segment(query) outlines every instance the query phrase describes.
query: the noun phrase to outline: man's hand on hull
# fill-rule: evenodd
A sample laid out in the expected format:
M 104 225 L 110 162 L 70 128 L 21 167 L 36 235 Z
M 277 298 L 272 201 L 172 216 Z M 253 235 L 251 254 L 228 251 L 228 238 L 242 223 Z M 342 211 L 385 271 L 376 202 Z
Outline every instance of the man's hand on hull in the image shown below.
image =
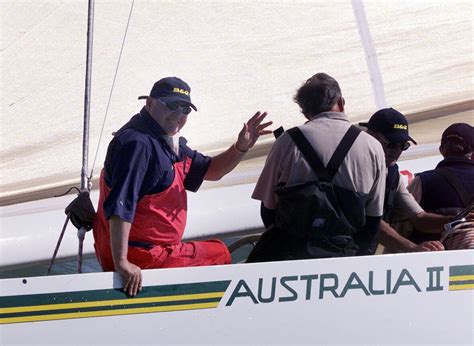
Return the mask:
M 123 289 L 129 296 L 133 296 L 137 295 L 137 293 L 141 291 L 142 287 L 142 276 L 141 269 L 133 263 L 126 261 L 120 263 L 116 270 L 122 275 L 123 281 Z
M 416 252 L 435 251 L 441 251 L 445 249 L 443 245 L 440 241 L 426 241 L 419 244 L 415 247 L 413 251 Z

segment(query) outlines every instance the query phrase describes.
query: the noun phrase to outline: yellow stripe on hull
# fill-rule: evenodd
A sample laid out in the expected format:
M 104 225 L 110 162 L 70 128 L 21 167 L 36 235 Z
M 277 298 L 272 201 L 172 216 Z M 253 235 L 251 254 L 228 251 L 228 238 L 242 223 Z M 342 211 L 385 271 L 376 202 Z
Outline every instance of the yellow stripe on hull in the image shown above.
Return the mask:
M 474 284 L 467 284 L 463 285 L 450 285 L 449 288 L 450 292 L 452 290 L 461 290 L 474 289 Z
M 474 280 L 474 275 L 461 275 L 457 276 L 450 276 L 449 279 L 450 283 L 452 281 L 463 281 Z
M 94 317 L 100 317 L 120 315 L 138 314 L 158 312 L 180 311 L 185 310 L 216 308 L 219 302 L 212 302 L 210 303 L 201 303 L 180 305 L 164 306 L 154 307 L 134 308 L 118 310 L 108 310 L 84 312 L 66 313 L 46 315 L 27 316 L 7 318 L 0 319 L 0 324 L 18 323 L 25 322 L 48 321 L 52 320 L 71 319 Z

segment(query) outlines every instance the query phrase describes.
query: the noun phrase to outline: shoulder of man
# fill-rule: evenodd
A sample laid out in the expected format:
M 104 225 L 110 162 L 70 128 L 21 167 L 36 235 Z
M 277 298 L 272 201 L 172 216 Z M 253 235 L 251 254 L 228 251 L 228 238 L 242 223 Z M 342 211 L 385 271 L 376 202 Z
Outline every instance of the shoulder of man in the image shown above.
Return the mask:
M 287 148 L 288 146 L 293 144 L 294 146 L 294 143 L 291 137 L 286 130 L 282 133 L 276 138 L 272 145 L 271 151 L 280 150 Z
M 382 147 L 379 141 L 372 136 L 365 132 L 366 131 L 361 130 L 360 134 L 358 136 L 352 146 L 349 155 L 368 155 L 369 157 L 378 158 L 382 160 L 385 165 L 385 155 Z
M 122 128 L 118 131 L 113 134 L 114 137 L 113 140 L 123 145 L 126 144 L 133 142 L 141 143 L 145 144 L 149 143 L 149 139 L 151 136 L 147 133 L 139 130 L 133 127 L 125 127 L 127 128 Z
M 132 130 L 127 129 L 119 133 L 115 134 L 113 139 L 110 144 L 109 149 L 110 153 L 115 153 L 112 155 L 144 155 L 149 156 L 152 151 L 151 146 L 150 139 L 145 135 L 141 135 Z
M 187 140 L 185 137 L 180 136 L 179 139 L 179 145 L 183 146 L 187 146 L 188 141 Z
M 367 143 L 370 148 L 372 148 L 377 151 L 383 153 L 383 149 L 382 146 L 378 140 L 371 135 L 366 132 L 362 130 L 359 136 L 362 139 Z

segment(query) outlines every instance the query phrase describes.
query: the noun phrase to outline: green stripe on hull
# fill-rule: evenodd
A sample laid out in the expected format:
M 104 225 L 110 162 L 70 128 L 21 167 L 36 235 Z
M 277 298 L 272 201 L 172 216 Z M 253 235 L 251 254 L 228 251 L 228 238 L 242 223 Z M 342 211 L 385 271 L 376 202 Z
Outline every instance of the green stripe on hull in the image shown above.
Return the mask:
M 452 276 L 458 276 L 463 275 L 461 276 L 468 275 L 474 275 L 474 265 L 461 265 L 459 266 L 450 266 L 449 269 L 449 275 Z
M 474 280 L 470 280 L 456 281 L 451 281 L 450 279 L 449 284 L 450 286 L 463 285 L 474 285 Z
M 121 290 L 113 289 L 51 293 L 45 294 L 10 296 L 0 297 L 0 324 L 5 324 L 68 319 L 136 314 L 216 308 L 218 305 L 231 281 L 219 281 L 144 287 L 140 293 L 134 298 L 129 297 Z
M 125 299 L 136 299 L 129 297 L 120 289 L 105 289 L 103 290 L 77 291 L 73 292 L 64 292 L 41 294 L 10 296 L 0 297 L 0 309 L 14 307 L 43 305 L 54 304 L 63 304 L 100 301 L 104 300 Z M 204 293 L 217 292 L 224 292 L 230 283 L 230 279 L 226 281 L 218 281 L 183 284 L 153 286 L 144 287 L 136 298 L 157 297 L 175 295 L 180 295 Z

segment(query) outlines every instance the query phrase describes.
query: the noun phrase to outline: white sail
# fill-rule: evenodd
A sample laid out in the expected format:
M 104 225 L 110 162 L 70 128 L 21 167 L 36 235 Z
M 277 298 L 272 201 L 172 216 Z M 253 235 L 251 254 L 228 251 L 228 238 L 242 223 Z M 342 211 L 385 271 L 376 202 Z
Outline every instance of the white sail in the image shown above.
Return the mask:
M 323 71 L 332 75 L 340 82 L 349 116 L 354 121 L 367 118 L 376 108 L 370 76 L 352 2 L 346 1 L 272 1 L 176 2 L 136 0 L 127 37 L 95 170 L 99 173 L 112 132 L 117 129 L 143 106 L 136 96 L 146 95 L 156 80 L 167 75 L 180 76 L 192 86 L 192 99 L 200 111 L 190 117 L 184 133 L 192 147 L 207 152 L 224 148 L 232 143 L 244 120 L 257 110 L 267 110 L 276 126 L 290 127 L 303 121 L 292 98 L 299 85 L 312 74 Z M 1 56 L 2 84 L 1 107 L 0 201 L 3 205 L 34 198 L 35 192 L 78 181 L 80 168 L 87 9 L 87 1 L 6 1 L 1 2 Z M 411 127 L 412 135 L 421 143 L 435 143 L 446 126 L 455 121 L 473 122 L 474 75 L 472 1 L 409 1 L 383 2 L 371 1 L 365 3 L 366 16 L 378 62 L 387 104 L 407 113 L 411 122 L 419 121 Z M 91 162 L 95 150 L 132 1 L 116 1 L 96 0 L 91 115 Z M 437 122 L 428 121 L 416 111 L 427 110 L 428 117 L 443 116 Z

